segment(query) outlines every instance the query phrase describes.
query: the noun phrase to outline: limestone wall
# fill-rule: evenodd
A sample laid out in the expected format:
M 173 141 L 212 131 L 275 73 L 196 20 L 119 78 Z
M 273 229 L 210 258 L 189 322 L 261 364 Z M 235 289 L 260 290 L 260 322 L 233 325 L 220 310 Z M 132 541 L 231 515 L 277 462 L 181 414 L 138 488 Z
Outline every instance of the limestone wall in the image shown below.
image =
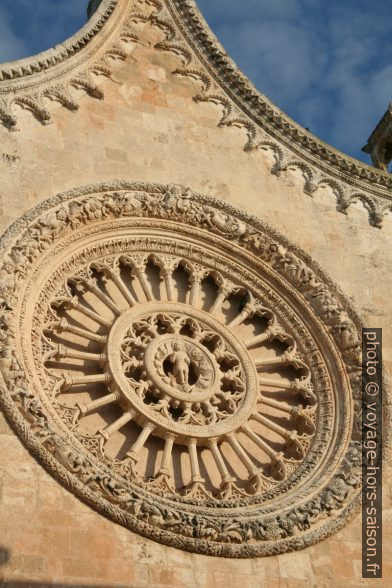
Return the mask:
M 351 206 L 346 215 L 336 211 L 336 199 L 331 188 L 319 188 L 311 197 L 303 192 L 304 181 L 299 169 L 284 172 L 279 176 L 271 174 L 272 151 L 244 152 L 245 133 L 242 129 L 216 126 L 220 116 L 220 106 L 193 102 L 197 82 L 173 74 L 177 61 L 173 55 L 156 51 L 152 46 L 157 31 L 146 24 L 145 43 L 136 43 L 130 57 L 116 66 L 114 80 L 104 80 L 105 100 L 96 100 L 81 93 L 79 111 L 73 114 L 56 103 L 50 106 L 55 112 L 52 124 L 41 126 L 28 110 L 20 108 L 17 131 L 12 132 L 0 127 L 0 225 L 2 232 L 24 212 L 53 195 L 79 186 L 113 180 L 135 180 L 182 184 L 195 191 L 217 197 L 265 220 L 312 256 L 351 299 L 367 326 L 384 328 L 384 364 L 392 370 L 392 333 L 389 327 L 392 313 L 392 216 L 386 217 L 382 229 L 369 225 L 367 212 L 361 204 Z M 2 417 L 0 425 L 0 570 L 6 585 L 31 584 L 129 586 L 212 586 L 275 587 L 316 586 L 387 586 L 392 574 L 391 510 L 387 510 L 390 498 L 390 486 L 385 479 L 384 581 L 361 580 L 361 526 L 358 518 L 337 534 L 319 544 L 302 551 L 262 559 L 228 560 L 181 552 L 145 539 L 105 519 L 72 495 L 51 478 L 26 450 Z

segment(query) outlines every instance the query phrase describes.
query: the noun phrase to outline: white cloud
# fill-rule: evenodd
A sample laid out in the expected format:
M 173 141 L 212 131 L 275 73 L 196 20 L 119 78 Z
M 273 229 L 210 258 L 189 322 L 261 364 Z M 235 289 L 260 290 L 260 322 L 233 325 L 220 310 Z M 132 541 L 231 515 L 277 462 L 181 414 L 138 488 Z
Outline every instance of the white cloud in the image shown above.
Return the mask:
M 377 122 L 383 114 L 392 98 L 392 48 L 390 42 L 390 20 L 387 8 L 392 6 L 392 0 L 384 0 L 382 9 L 366 0 L 331 0 L 327 3 L 321 0 L 200 0 L 198 4 L 229 53 L 261 91 L 293 118 L 326 141 L 347 152 L 366 159 L 359 151 Z

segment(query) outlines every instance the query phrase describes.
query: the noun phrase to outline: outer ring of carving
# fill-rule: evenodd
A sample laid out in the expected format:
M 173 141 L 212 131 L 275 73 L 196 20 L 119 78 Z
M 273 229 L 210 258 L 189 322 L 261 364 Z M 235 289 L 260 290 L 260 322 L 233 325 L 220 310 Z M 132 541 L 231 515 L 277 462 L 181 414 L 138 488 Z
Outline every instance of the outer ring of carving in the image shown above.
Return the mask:
M 353 345 L 348 345 L 341 336 L 342 331 L 336 328 L 340 325 L 330 321 L 329 329 L 351 375 L 354 398 L 359 398 L 358 385 L 358 362 L 352 360 L 353 346 L 357 357 L 358 338 L 353 336 L 359 333 L 360 323 L 349 303 L 322 271 L 312 261 L 266 225 L 214 199 L 191 193 L 179 187 L 117 182 L 112 184 L 88 187 L 62 194 L 45 202 L 26 214 L 10 228 L 2 238 L 0 244 L 3 255 L 17 242 L 23 232 L 46 211 L 71 199 L 90 196 L 107 191 L 124 190 L 153 192 L 164 197 L 168 215 L 177 204 L 192 201 L 199 207 L 210 212 L 204 228 L 231 240 L 267 260 L 272 268 L 304 298 L 309 291 L 309 282 L 325 287 L 331 294 L 331 299 L 336 308 L 345 313 L 345 324 L 353 337 Z M 321 540 L 342 527 L 360 508 L 360 495 L 358 491 L 352 493 L 336 516 L 332 516 L 324 523 L 317 525 L 296 537 L 281 535 L 279 539 L 257 543 L 223 544 L 204 539 L 185 536 L 154 527 L 146 521 L 142 521 L 96 494 L 61 464 L 65 457 L 49 451 L 31 429 L 26 413 L 20 410 L 3 382 L 0 397 L 2 406 L 11 424 L 34 456 L 64 485 L 106 516 L 146 536 L 177 547 L 201 553 L 231 557 L 245 557 L 267 555 L 301 548 Z M 334 493 L 338 482 L 359 474 L 358 463 L 358 445 L 354 437 L 346 456 L 335 476 L 332 487 L 325 490 Z M 233 225 L 222 228 L 216 221 L 214 211 L 233 221 Z M 326 309 L 313 300 L 311 295 L 309 299 L 320 319 L 324 322 Z M 301 281 L 302 271 L 308 272 L 307 279 Z M 183 213 L 178 212 L 179 219 Z

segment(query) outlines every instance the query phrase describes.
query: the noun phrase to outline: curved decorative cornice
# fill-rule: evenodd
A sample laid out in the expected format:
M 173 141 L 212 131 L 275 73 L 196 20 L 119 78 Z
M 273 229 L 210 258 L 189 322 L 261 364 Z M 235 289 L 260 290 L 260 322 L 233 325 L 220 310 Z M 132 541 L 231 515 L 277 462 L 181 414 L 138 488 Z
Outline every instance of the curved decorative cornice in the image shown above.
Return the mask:
M 52 114 L 46 103 L 45 98 L 59 102 L 70 110 L 78 110 L 78 101 L 71 88 L 83 88 L 90 97 L 104 99 L 103 85 L 98 83 L 98 76 L 112 77 L 115 59 L 127 60 L 127 42 L 138 42 L 140 33 L 135 26 L 142 23 L 159 28 L 164 38 L 154 45 L 156 50 L 170 52 L 178 58 L 180 64 L 171 73 L 199 82 L 201 89 L 194 94 L 195 102 L 208 102 L 221 106 L 222 114 L 218 122 L 219 127 L 238 127 L 246 131 L 245 151 L 272 150 L 275 160 L 270 172 L 277 175 L 291 168 L 299 168 L 304 178 L 304 192 L 311 197 L 321 185 L 330 187 L 336 196 L 338 212 L 346 213 L 352 202 L 361 201 L 368 212 L 370 225 L 381 227 L 383 218 L 392 208 L 392 176 L 345 155 L 317 138 L 292 120 L 260 93 L 232 61 L 211 31 L 197 8 L 194 0 L 103 0 L 92 18 L 82 30 L 62 45 L 35 57 L 3 65 L 0 69 L 0 121 L 10 130 L 15 130 L 17 123 L 14 104 L 29 109 L 43 125 L 51 122 Z
M 0 65 L 0 81 L 14 80 L 27 77 L 52 68 L 73 56 L 86 46 L 101 30 L 113 12 L 119 0 L 102 0 L 101 4 L 83 28 L 67 40 L 53 48 L 31 57 L 5 63 Z
M 345 212 L 353 200 L 360 200 L 368 210 L 370 223 L 379 227 L 385 214 L 392 209 L 392 179 L 391 175 L 364 164 L 340 152 L 319 139 L 296 123 L 259 92 L 229 56 L 210 29 L 193 0 L 166 0 L 167 6 L 180 27 L 182 33 L 219 85 L 248 118 L 249 121 L 229 119 L 223 124 L 242 126 L 248 130 L 249 140 L 246 149 L 250 150 L 269 147 L 273 149 L 277 160 L 272 172 L 278 175 L 290 167 L 299 167 L 305 176 L 305 192 L 312 195 L 321 184 L 327 184 L 334 189 L 338 199 L 338 206 L 341 212 Z M 270 142 L 275 138 L 285 148 L 290 149 L 289 154 Z M 371 195 L 377 195 L 381 200 L 374 200 Z M 349 186 L 342 186 L 341 181 L 345 182 Z

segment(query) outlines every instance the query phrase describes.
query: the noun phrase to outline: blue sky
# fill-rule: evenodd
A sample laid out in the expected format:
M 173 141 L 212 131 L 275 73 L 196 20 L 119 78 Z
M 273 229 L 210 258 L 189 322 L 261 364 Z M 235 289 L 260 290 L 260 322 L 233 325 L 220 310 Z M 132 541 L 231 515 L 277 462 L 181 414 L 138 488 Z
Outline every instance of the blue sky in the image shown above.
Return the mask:
M 232 57 L 260 90 L 295 120 L 332 145 L 353 156 L 368 162 L 368 157 L 360 151 L 370 133 L 392 100 L 392 0 L 226 0 L 197 0 L 198 4 L 206 19 Z M 31 55 L 57 44 L 78 30 L 85 23 L 87 0 L 0 0 L 0 62 Z

